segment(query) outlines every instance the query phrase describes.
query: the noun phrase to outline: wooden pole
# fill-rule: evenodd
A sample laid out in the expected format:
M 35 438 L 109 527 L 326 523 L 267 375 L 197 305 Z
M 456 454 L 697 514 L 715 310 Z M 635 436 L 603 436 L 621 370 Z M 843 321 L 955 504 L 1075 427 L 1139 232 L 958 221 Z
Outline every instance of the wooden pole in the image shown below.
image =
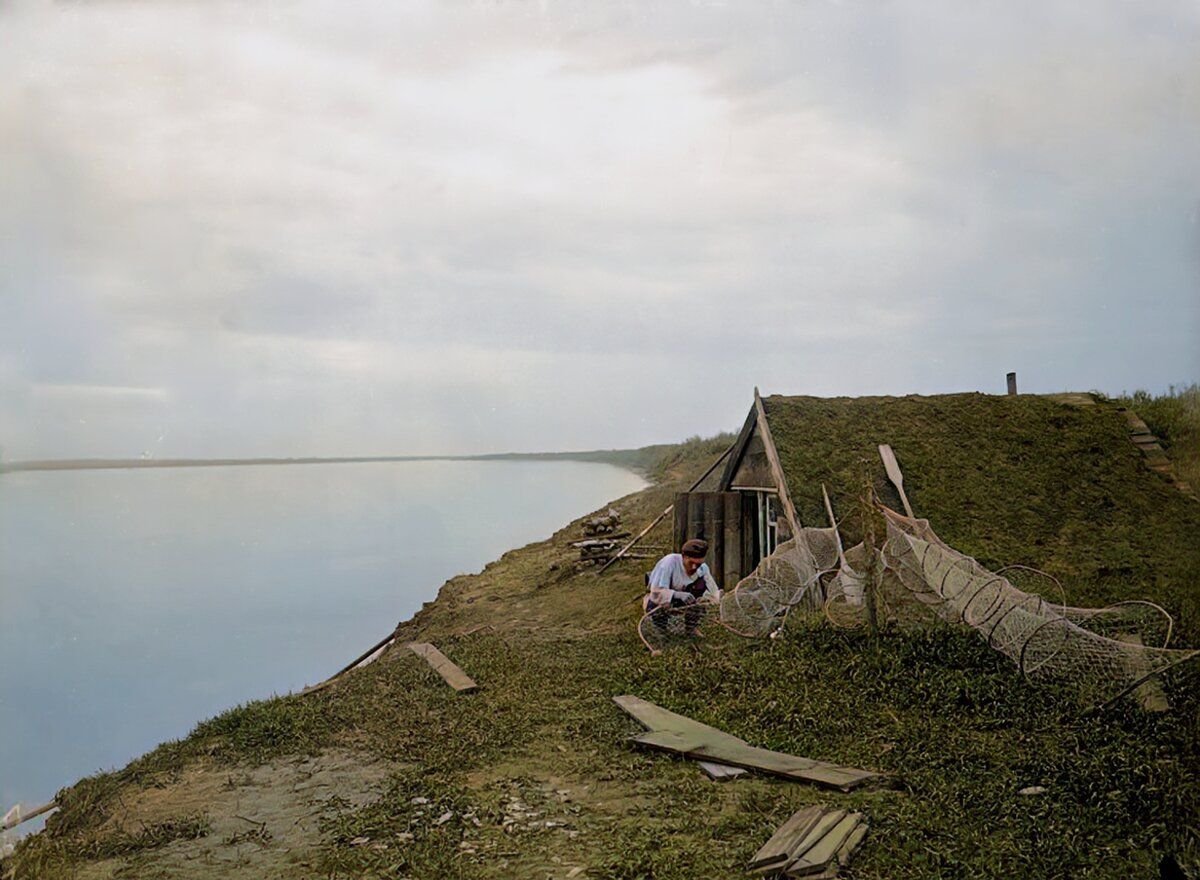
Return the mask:
M 875 545 L 875 523 L 876 509 L 873 500 L 873 485 L 868 468 L 864 470 L 864 492 L 860 500 L 860 511 L 862 518 L 863 541 L 867 556 L 867 570 L 864 585 L 864 597 L 869 631 L 874 638 L 878 633 L 876 602 L 877 587 L 880 581 L 879 560 Z
M 301 690 L 300 695 L 305 695 L 313 693 L 326 687 L 342 675 L 354 668 L 360 663 L 395 640 L 396 635 L 394 630 L 391 634 L 378 642 L 344 667 L 324 681 Z
M 610 566 L 622 557 L 639 541 L 664 518 L 674 510 L 674 504 L 667 507 L 659 516 L 637 535 L 606 563 L 598 570 L 597 575 L 601 574 Z M 736 444 L 736 442 L 727 449 L 721 455 L 689 488 L 686 492 L 692 492 L 702 483 L 731 452 Z
M 27 812 L 22 813 L 18 806 L 13 807 L 3 818 L 3 823 L 0 828 L 7 830 L 57 808 L 57 802 L 53 800 Z
M 825 484 L 822 482 L 822 490 L 825 506 L 830 523 L 835 533 L 835 537 L 838 555 L 841 566 L 845 569 L 849 568 L 845 557 L 844 550 L 840 534 Z
M 784 474 L 767 420 L 763 403 L 757 387 L 754 392 L 757 423 L 764 445 L 781 500 L 791 528 L 793 539 L 798 539 L 800 534 L 800 526 L 799 519 L 792 502 Z

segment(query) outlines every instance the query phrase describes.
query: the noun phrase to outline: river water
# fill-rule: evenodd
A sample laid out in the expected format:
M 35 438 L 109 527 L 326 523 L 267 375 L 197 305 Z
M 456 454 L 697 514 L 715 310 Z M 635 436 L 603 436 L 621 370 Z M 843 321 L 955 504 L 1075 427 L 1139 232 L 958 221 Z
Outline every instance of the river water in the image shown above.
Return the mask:
M 239 703 L 295 690 L 324 679 L 412 615 L 452 575 L 478 570 L 507 550 L 546 537 L 570 520 L 645 485 L 637 475 L 610 465 L 579 462 L 412 462 L 38 472 L 0 474 L 0 814 L 15 802 L 42 803 L 79 777 L 120 766 L 163 741 L 185 736 L 197 722 Z

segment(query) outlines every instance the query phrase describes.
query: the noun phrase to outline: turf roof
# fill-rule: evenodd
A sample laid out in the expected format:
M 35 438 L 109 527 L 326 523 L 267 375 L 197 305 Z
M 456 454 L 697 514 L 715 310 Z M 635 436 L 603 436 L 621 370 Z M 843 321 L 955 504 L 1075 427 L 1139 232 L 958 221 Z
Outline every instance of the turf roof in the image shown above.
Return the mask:
M 802 524 L 826 525 L 820 485 L 826 483 L 847 533 L 857 541 L 856 504 L 868 476 L 884 502 L 902 511 L 898 495 L 886 478 L 876 446 L 891 444 L 903 471 L 906 492 L 917 516 L 928 518 L 942 539 L 992 568 L 1017 562 L 1041 568 L 1061 579 L 1073 604 L 1099 605 L 1138 597 L 1160 603 L 1176 616 L 1183 642 L 1200 645 L 1200 505 L 1148 470 L 1141 452 L 1132 444 L 1123 414 L 1115 404 L 1101 400 L 1082 407 L 1039 395 L 999 396 L 972 393 L 934 396 L 834 398 L 771 396 L 763 401 L 791 495 Z

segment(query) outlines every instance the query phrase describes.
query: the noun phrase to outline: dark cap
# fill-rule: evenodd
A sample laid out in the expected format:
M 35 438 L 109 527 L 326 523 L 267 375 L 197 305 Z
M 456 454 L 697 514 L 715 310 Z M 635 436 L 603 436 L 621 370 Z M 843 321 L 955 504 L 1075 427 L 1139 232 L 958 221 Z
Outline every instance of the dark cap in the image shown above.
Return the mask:
M 683 556 L 699 559 L 704 559 L 708 549 L 708 543 L 701 539 L 690 539 L 683 543 L 681 550 Z

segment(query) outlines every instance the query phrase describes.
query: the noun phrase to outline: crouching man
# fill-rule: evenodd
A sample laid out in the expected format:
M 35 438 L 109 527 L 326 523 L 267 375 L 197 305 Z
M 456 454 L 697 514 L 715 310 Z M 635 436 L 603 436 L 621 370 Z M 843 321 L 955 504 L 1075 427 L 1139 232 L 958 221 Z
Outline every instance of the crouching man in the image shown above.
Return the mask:
M 645 601 L 645 609 L 648 613 L 663 609 L 660 613 L 652 615 L 651 619 L 658 627 L 665 630 L 669 620 L 669 612 L 665 609 L 719 602 L 721 593 L 704 559 L 708 548 L 707 541 L 691 538 L 682 545 L 681 552 L 665 555 L 655 566 L 647 578 L 649 593 Z M 694 634 L 705 610 L 696 606 L 683 613 L 686 634 Z

